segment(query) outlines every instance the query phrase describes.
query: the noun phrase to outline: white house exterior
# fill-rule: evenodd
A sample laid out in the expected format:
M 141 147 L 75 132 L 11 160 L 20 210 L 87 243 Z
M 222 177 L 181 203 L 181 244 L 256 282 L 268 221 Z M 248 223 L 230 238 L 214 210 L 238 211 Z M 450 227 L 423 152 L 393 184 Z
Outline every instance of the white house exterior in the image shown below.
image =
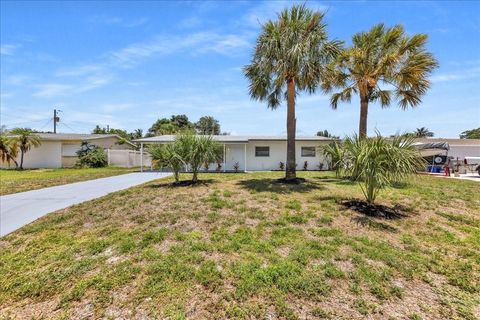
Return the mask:
M 224 155 L 222 171 L 234 171 L 234 167 L 238 162 L 238 171 L 259 171 L 280 170 L 280 162 L 286 163 L 287 141 L 285 136 L 240 136 L 216 135 L 212 138 L 222 144 L 224 148 Z M 311 170 L 328 169 L 328 162 L 318 149 L 318 147 L 326 145 L 336 140 L 329 138 L 316 136 L 296 137 L 296 161 L 298 170 L 303 170 L 305 161 L 308 165 L 306 170 Z M 175 135 L 163 135 L 154 137 L 140 139 L 133 141 L 140 144 L 142 151 L 145 145 L 154 144 L 164 144 L 171 143 L 175 140 Z M 216 164 L 211 164 L 211 170 L 215 170 Z
M 130 149 L 136 146 L 129 142 L 119 143 L 123 140 L 118 135 L 110 134 L 65 134 L 43 133 L 38 133 L 41 143 L 40 147 L 32 148 L 25 154 L 23 168 L 52 168 L 73 167 L 78 159 L 76 153 L 80 148 L 82 142 L 87 141 L 92 144 L 96 145 L 105 149 Z M 1 162 L 0 165 L 1 168 L 8 168 L 9 164 Z M 20 162 L 20 156 L 19 154 L 16 161 Z M 11 168 L 15 164 L 10 164 Z

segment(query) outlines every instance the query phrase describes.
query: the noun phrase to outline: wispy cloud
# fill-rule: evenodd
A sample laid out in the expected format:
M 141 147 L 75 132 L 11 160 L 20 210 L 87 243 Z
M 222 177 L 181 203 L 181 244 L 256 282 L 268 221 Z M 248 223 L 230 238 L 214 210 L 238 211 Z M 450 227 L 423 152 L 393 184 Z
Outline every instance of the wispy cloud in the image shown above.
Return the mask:
M 135 104 L 131 103 L 121 103 L 117 104 L 105 104 L 100 106 L 99 109 L 101 109 L 103 111 L 108 113 L 121 111 L 133 108 L 135 107 Z
M 150 20 L 146 17 L 142 17 L 131 19 L 127 19 L 115 16 L 101 15 L 95 15 L 97 16 L 90 17 L 89 21 L 93 22 L 94 23 L 99 23 L 110 26 L 116 26 L 129 28 L 136 27 L 146 24 Z
M 26 83 L 32 79 L 32 77 L 28 75 L 16 74 L 18 75 L 10 75 L 2 77 L 2 85 L 19 86 L 26 84 Z
M 173 36 L 158 36 L 150 40 L 133 44 L 116 51 L 110 52 L 107 56 L 107 60 L 112 64 L 117 66 L 130 67 L 147 58 L 154 56 L 159 56 L 183 52 L 187 51 L 194 54 L 214 52 L 222 54 L 232 54 L 237 49 L 249 47 L 248 34 L 222 34 L 211 32 L 196 32 L 189 35 L 172 37 Z
M 248 27 L 257 28 L 264 24 L 267 20 L 276 18 L 278 13 L 284 9 L 289 7 L 293 4 L 298 3 L 305 3 L 305 1 L 280 0 L 278 1 L 269 1 L 261 2 L 246 13 L 243 18 L 238 22 Z M 308 6 L 313 9 L 323 11 L 327 11 L 328 7 L 323 5 L 316 1 L 309 1 Z
M 80 82 L 74 84 L 56 83 L 49 83 L 37 85 L 34 87 L 38 90 L 32 94 L 37 97 L 47 97 L 45 98 L 60 96 L 77 94 L 86 92 L 103 86 L 111 82 L 113 78 L 107 75 L 92 75 L 82 78 Z
M 480 78 L 480 67 L 472 67 L 472 68 L 456 71 L 445 73 L 438 74 L 431 77 L 431 80 L 433 83 L 446 82 L 460 81 L 465 80 L 476 78 Z
M 18 45 L 8 44 L 2 44 L 0 47 L 0 53 L 1 55 L 5 55 L 9 56 L 13 55 L 16 50 L 18 47 Z

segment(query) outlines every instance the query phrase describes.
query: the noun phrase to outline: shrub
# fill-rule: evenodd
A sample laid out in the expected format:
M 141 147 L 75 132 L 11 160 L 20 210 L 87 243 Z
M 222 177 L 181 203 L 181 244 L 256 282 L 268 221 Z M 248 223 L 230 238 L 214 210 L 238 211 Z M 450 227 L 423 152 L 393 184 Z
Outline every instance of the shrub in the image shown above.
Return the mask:
M 183 160 L 185 156 L 182 152 L 182 150 L 177 142 L 172 144 L 162 145 L 153 145 L 149 148 L 148 152 L 151 154 L 154 166 L 158 168 L 166 167 L 172 170 L 174 174 L 175 182 L 179 182 L 179 173 L 185 164 L 184 160 Z
M 279 168 L 282 172 L 285 168 L 285 166 L 284 162 L 280 162 L 279 164 Z
M 340 142 L 334 142 L 326 146 L 321 147 L 321 151 L 328 160 L 330 169 L 334 170 L 337 178 L 342 175 L 342 170 L 345 164 L 345 150 Z
M 80 150 L 77 151 L 78 160 L 75 166 L 84 167 L 96 168 L 105 167 L 108 165 L 108 158 L 103 148 L 101 148 L 95 145 L 89 144 L 87 141 L 82 142 Z
M 419 153 L 413 146 L 414 141 L 412 137 L 400 136 L 396 136 L 390 139 L 384 138 L 378 132 L 375 137 L 367 138 L 359 138 L 358 136 L 348 137 L 345 140 L 343 154 L 344 154 L 343 167 L 350 175 L 354 181 L 358 181 L 368 203 L 373 203 L 380 189 L 402 180 L 416 172 L 416 169 L 423 166 L 424 162 Z
M 183 161 L 190 166 L 190 168 L 193 174 L 192 181 L 195 182 L 198 180 L 198 172 L 201 166 L 206 162 L 210 163 L 215 162 L 219 162 L 222 157 L 222 146 L 210 136 L 201 136 L 189 134 L 182 134 L 176 137 L 174 144 L 178 146 L 179 152 L 182 156 Z
M 238 173 L 240 166 L 239 162 L 235 162 L 233 166 L 234 172 L 237 173 Z
M 308 170 L 308 161 L 304 161 L 303 168 L 304 171 Z

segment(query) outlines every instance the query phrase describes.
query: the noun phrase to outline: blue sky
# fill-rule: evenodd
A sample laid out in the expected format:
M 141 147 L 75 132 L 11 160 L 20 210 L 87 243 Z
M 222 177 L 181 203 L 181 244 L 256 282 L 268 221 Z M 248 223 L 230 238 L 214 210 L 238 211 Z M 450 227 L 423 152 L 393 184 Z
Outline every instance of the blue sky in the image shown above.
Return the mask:
M 273 111 L 264 104 L 252 101 L 248 94 L 248 85 L 241 68 L 248 63 L 262 22 L 275 17 L 275 13 L 291 3 L 282 1 L 258 2 L 152 2 L 112 2 L 39 2 L 1 1 L 1 69 L 1 125 L 23 126 L 51 131 L 52 124 L 49 120 L 55 106 L 62 110 L 59 132 L 89 132 L 96 124 L 130 130 L 142 127 L 145 131 L 156 119 L 174 114 L 186 114 L 193 122 L 203 115 L 211 115 L 219 120 L 223 130 L 235 134 L 285 134 L 286 106 Z M 383 22 L 388 25 L 403 24 L 408 33 L 429 33 L 428 49 L 439 59 L 440 67 L 432 77 L 433 86 L 417 109 L 403 111 L 394 105 L 386 110 L 371 104 L 369 114 L 369 133 L 377 129 L 385 135 L 426 126 L 439 137 L 457 137 L 460 132 L 480 126 L 480 2 L 466 1 L 412 2 L 385 2 L 307 1 L 309 8 L 327 11 L 326 20 L 330 36 L 348 42 L 355 32 L 367 30 L 376 23 Z M 328 96 L 317 94 L 312 96 L 301 95 L 297 102 L 297 126 L 299 135 L 312 135 L 322 128 L 342 136 L 355 132 L 358 127 L 359 108 L 358 100 L 342 105 L 335 111 L 329 107 Z

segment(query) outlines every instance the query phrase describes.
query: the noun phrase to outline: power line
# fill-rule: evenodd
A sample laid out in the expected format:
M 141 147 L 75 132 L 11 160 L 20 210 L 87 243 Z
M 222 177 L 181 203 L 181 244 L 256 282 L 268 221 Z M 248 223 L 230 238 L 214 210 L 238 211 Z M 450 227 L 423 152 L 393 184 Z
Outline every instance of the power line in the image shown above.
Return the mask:
M 43 118 L 45 119 L 36 120 L 21 122 L 7 124 L 3 124 L 2 122 L 2 124 L 8 127 L 24 124 L 28 124 L 40 122 L 47 120 L 47 119 Z M 49 119 L 50 121 L 50 118 Z
M 60 122 L 60 124 L 62 124 L 66 127 L 71 130 L 75 133 L 78 133 L 78 131 L 77 131 L 68 125 L 64 122 Z
M 39 130 L 41 130 L 47 126 L 49 123 L 50 125 L 50 122 L 54 119 L 51 119 L 47 120 L 47 121 L 42 127 L 41 126 Z

